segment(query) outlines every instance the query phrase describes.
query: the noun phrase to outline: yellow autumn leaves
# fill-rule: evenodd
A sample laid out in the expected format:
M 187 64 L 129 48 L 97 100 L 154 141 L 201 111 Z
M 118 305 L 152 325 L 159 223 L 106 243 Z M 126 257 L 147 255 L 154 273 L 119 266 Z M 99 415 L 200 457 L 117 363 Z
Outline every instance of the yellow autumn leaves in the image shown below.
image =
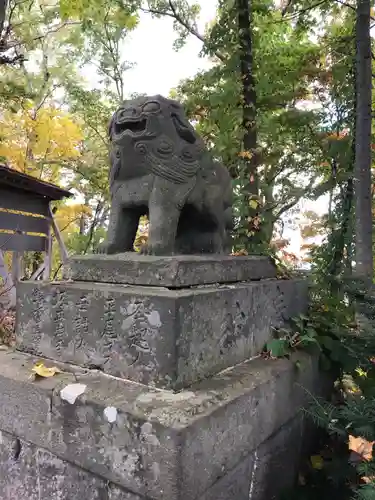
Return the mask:
M 61 17 L 63 20 L 76 19 L 84 20 L 88 19 L 95 22 L 102 21 L 103 17 L 103 12 L 106 12 L 106 18 L 107 22 L 114 22 L 118 27 L 130 30 L 134 29 L 138 23 L 139 19 L 138 13 L 131 14 L 128 10 L 115 3 L 111 4 L 105 0 L 76 0 L 73 2 L 70 0 L 60 0 L 59 4 Z
M 48 103 L 39 104 L 30 100 L 23 102 L 22 107 L 16 111 L 0 107 L 0 163 L 5 161 L 9 167 L 42 180 L 66 187 L 66 181 L 74 178 L 74 170 L 76 163 L 83 161 L 82 146 L 85 137 L 80 125 L 75 117 L 63 109 Z M 56 221 L 66 243 L 74 235 L 78 233 L 83 219 L 91 217 L 92 211 L 91 207 L 82 203 L 74 203 L 65 201 L 59 204 Z M 58 245 L 53 246 L 53 269 L 58 269 L 60 256 Z
M 45 378 L 49 378 L 59 373 L 61 373 L 61 370 L 54 366 L 52 367 L 46 367 L 43 362 L 37 362 L 33 367 L 31 371 L 32 371 L 32 373 L 31 377 L 38 378 L 36 377 Z
M 11 167 L 23 172 L 51 182 L 59 182 L 59 173 L 62 163 L 75 159 L 80 156 L 80 146 L 84 136 L 79 126 L 68 113 L 52 106 L 45 107 L 36 111 L 31 105 L 25 106 L 16 113 L 7 110 L 1 111 L 0 132 L 0 157 L 4 157 Z

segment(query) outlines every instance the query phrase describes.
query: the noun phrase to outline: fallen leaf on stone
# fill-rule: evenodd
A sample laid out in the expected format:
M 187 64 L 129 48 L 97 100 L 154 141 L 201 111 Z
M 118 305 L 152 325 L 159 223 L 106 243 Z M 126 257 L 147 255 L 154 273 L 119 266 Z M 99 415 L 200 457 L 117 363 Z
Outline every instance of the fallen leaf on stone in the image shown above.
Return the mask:
M 363 438 L 350 435 L 349 438 L 349 449 L 352 453 L 351 457 L 351 461 L 355 462 L 366 460 L 372 460 L 372 449 L 375 442 L 370 442 Z
M 323 469 L 324 463 L 324 461 L 321 455 L 312 455 L 310 458 L 311 464 L 314 469 L 319 470 Z
M 46 367 L 42 362 L 38 362 L 33 366 L 32 371 L 35 375 L 43 378 L 47 378 L 52 377 L 56 374 L 62 372 L 56 367 Z
M 236 252 L 232 252 L 231 255 L 234 256 L 247 256 L 248 254 L 248 253 L 245 249 L 241 249 L 243 250 L 240 250 Z

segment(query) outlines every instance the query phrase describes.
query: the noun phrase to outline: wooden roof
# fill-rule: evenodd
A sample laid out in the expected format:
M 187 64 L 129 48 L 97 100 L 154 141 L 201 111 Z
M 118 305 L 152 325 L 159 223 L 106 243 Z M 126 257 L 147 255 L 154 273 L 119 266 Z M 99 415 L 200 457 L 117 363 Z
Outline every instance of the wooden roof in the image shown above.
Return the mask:
M 19 172 L 4 165 L 0 165 L 0 187 L 9 187 L 19 192 L 25 192 L 32 193 L 35 195 L 44 197 L 50 200 L 60 200 L 65 197 L 72 197 L 73 193 L 67 190 L 61 188 L 53 184 L 39 180 L 29 175 Z

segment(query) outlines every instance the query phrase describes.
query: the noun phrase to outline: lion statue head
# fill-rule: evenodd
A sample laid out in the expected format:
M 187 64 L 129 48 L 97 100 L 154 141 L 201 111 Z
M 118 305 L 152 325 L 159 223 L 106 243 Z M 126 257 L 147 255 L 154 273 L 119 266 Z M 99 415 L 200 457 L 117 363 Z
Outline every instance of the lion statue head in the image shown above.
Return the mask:
M 109 135 L 112 146 L 112 165 L 117 165 L 116 170 L 126 169 L 130 176 L 130 170 L 134 169 L 134 175 L 141 175 L 150 172 L 169 178 L 173 182 L 180 183 L 195 175 L 200 167 L 200 161 L 206 150 L 204 143 L 188 120 L 181 104 L 174 100 L 155 95 L 135 98 L 122 103 L 113 115 L 109 127 Z

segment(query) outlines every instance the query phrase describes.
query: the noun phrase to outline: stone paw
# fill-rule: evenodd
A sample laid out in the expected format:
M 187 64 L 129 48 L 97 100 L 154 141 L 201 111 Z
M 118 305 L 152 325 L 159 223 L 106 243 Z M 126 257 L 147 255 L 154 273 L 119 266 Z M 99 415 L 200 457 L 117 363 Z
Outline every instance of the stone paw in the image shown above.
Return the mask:
M 140 253 L 144 255 L 166 256 L 172 255 L 174 250 L 168 249 L 163 245 L 153 245 L 149 243 L 146 244 L 142 245 L 141 250 L 140 248 Z
M 98 247 L 96 253 L 99 254 L 113 254 L 120 253 L 120 251 L 116 245 L 111 243 L 103 242 Z

